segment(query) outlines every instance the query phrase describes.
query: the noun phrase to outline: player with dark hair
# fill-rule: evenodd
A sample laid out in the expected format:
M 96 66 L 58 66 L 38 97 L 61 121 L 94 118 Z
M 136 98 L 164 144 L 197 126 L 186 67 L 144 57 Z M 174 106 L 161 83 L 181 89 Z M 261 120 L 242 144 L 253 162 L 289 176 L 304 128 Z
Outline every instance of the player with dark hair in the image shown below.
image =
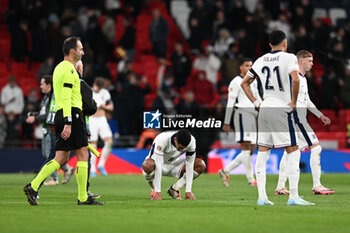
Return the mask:
M 162 200 L 161 191 L 161 177 L 165 176 L 175 177 L 179 180 L 167 190 L 168 194 L 175 199 L 181 199 L 180 189 L 186 185 L 185 199 L 195 200 L 195 197 L 192 192 L 192 181 L 205 171 L 206 166 L 203 160 L 196 158 L 196 141 L 189 131 L 184 129 L 177 131 L 169 131 L 161 133 L 154 139 L 151 149 L 148 155 L 142 165 L 142 168 L 145 178 L 152 189 L 151 198 L 153 200 Z M 181 157 L 185 152 L 186 158 Z
M 77 159 L 77 170 L 76 177 L 78 189 L 78 205 L 100 205 L 104 203 L 95 201 L 93 197 L 87 195 L 88 159 L 88 141 L 85 120 L 82 111 L 83 104 L 79 76 L 75 68 L 76 63 L 80 60 L 84 54 L 83 46 L 79 38 L 75 37 L 69 37 L 64 41 L 63 46 L 64 60 L 56 66 L 53 75 L 53 85 L 57 111 L 55 115 L 55 121 L 56 142 L 55 146 L 56 154 L 55 158 L 47 163 L 41 170 L 37 176 L 28 184 L 24 186 L 24 191 L 28 199 L 29 204 L 34 205 L 38 205 L 36 198 L 39 184 L 68 161 L 71 150 L 75 151 Z
M 253 174 L 253 170 L 251 164 L 250 157 L 254 150 L 257 136 L 256 134 L 257 130 L 256 119 L 258 114 L 257 110 L 250 100 L 248 99 L 240 85 L 241 85 L 243 78 L 250 69 L 252 65 L 252 60 L 249 58 L 242 58 L 240 62 L 240 74 L 233 78 L 228 87 L 228 100 L 226 108 L 223 130 L 228 133 L 231 132 L 230 122 L 234 107 L 235 108 L 234 117 L 235 140 L 240 143 L 242 151 L 223 169 L 219 170 L 219 176 L 221 177 L 223 186 L 229 186 L 229 173 L 241 164 L 244 164 L 247 179 L 250 186 L 256 186 L 257 184 Z M 260 99 L 257 87 L 257 82 L 255 81 L 250 85 L 255 97 Z
M 307 202 L 300 197 L 298 193 L 298 188 L 300 173 L 299 165 L 300 159 L 300 152 L 298 148 L 298 140 L 295 128 L 295 124 L 292 111 L 296 109 L 296 104 L 298 96 L 300 83 L 298 72 L 299 69 L 297 59 L 295 55 L 287 52 L 287 38 L 283 31 L 276 30 L 270 33 L 270 43 L 271 51 L 256 60 L 251 69 L 244 78 L 241 85 L 247 96 L 256 107 L 260 109 L 258 119 L 258 141 L 259 149 L 256 164 L 256 174 L 259 197 L 257 203 L 259 205 L 274 205 L 268 198 L 266 192 L 266 164 L 272 147 L 279 148 L 284 148 L 287 152 L 287 174 L 290 186 L 290 196 L 287 205 L 314 205 L 314 203 Z M 259 77 L 262 84 L 264 93 L 262 102 L 254 97 L 250 85 L 255 79 L 255 77 Z

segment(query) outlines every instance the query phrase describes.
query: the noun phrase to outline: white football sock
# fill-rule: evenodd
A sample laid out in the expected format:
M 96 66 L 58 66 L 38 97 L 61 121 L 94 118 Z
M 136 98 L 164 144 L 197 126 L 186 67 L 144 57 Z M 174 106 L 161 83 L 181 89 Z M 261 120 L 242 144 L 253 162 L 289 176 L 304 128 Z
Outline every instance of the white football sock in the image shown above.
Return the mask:
M 182 188 L 186 185 L 186 173 L 184 173 L 184 174 L 172 187 L 176 190 L 178 190 Z M 193 180 L 197 178 L 200 175 L 195 171 L 193 171 Z
M 237 155 L 223 170 L 224 172 L 228 174 L 229 173 L 240 165 L 243 161 L 243 156 L 244 158 L 243 152 L 243 151 Z
M 295 199 L 299 197 L 298 190 L 298 186 L 300 174 L 300 170 L 299 166 L 300 160 L 300 151 L 298 150 L 295 151 L 286 155 L 289 157 L 287 159 L 287 175 L 289 180 L 290 192 L 290 199 Z
M 264 200 L 268 200 L 268 198 L 266 192 L 266 163 L 270 154 L 270 149 L 269 151 L 261 152 L 259 150 L 257 157 L 255 168 L 258 188 L 259 199 Z
M 320 159 L 322 148 L 320 145 L 317 146 L 311 149 L 310 161 L 310 165 L 313 179 L 313 188 L 316 188 L 321 185 L 320 179 L 321 175 L 321 170 Z
M 104 167 L 105 165 L 106 160 L 108 157 L 112 149 L 112 147 L 113 143 L 111 142 L 107 143 L 105 143 L 103 148 L 102 150 L 101 157 L 98 164 L 98 167 Z
M 250 150 L 242 150 L 241 155 L 242 153 L 241 161 L 243 164 L 245 168 L 246 173 L 246 177 L 247 177 L 249 183 L 251 183 L 255 180 L 254 178 L 253 171 L 250 158 Z
M 287 179 L 287 153 L 284 149 L 284 152 L 280 162 L 279 171 L 279 177 L 278 184 L 276 189 L 280 189 L 285 188 L 285 186 Z
M 92 155 L 94 156 L 90 156 L 90 160 L 91 166 L 90 171 L 91 173 L 95 172 L 96 174 L 96 156 Z M 91 145 L 95 148 L 98 146 L 94 143 L 91 143 Z

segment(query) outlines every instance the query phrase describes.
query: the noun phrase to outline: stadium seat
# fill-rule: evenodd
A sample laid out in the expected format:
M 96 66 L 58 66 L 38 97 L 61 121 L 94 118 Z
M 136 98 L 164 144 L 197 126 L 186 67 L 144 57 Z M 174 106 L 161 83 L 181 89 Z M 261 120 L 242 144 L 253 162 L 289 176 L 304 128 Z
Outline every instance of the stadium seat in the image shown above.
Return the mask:
M 342 19 L 347 18 L 347 15 L 345 9 L 339 8 L 333 8 L 329 9 L 329 16 L 331 20 L 333 25 L 336 26 L 337 26 L 336 24 L 338 19 Z
M 327 13 L 326 9 L 322 8 L 315 8 L 313 12 L 312 19 L 323 18 L 327 17 Z

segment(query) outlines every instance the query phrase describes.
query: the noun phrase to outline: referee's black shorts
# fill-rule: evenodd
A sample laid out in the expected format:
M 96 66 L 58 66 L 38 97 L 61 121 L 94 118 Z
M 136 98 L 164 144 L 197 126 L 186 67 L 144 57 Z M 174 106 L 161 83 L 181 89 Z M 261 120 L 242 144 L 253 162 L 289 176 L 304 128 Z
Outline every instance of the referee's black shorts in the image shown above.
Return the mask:
M 76 108 L 72 108 L 72 119 L 71 134 L 69 138 L 65 141 L 61 136 L 62 132 L 65 124 L 62 110 L 57 111 L 55 117 L 55 127 L 56 137 L 55 150 L 57 151 L 61 150 L 66 151 L 76 150 L 88 145 L 88 139 L 85 119 L 80 109 Z

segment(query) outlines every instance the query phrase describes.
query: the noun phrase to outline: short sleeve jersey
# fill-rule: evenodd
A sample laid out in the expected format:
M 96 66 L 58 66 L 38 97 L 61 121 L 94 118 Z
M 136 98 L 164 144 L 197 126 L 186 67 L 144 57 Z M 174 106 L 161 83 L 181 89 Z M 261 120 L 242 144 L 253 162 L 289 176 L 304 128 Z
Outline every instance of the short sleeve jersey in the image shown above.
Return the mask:
M 194 153 L 196 149 L 196 142 L 195 138 L 191 135 L 191 140 L 188 146 L 183 150 L 185 151 L 178 151 L 175 146 L 174 141 L 175 136 L 177 132 L 178 131 L 168 131 L 166 132 L 160 133 L 155 139 L 152 148 L 157 155 L 163 156 L 164 160 L 164 163 L 167 164 L 171 163 L 179 158 L 184 152 L 189 153 L 189 155 L 195 154 Z
M 111 100 L 111 96 L 108 90 L 107 90 L 103 88 L 98 92 L 95 92 L 94 90 L 93 94 L 93 98 L 97 105 L 97 107 L 101 106 L 103 103 L 103 105 L 107 105 L 107 102 Z
M 243 77 L 239 75 L 237 75 L 230 83 L 228 89 L 228 98 L 232 98 L 236 97 L 236 102 L 235 100 L 234 106 L 227 106 L 230 107 L 247 108 L 255 108 L 254 104 L 252 103 L 246 95 L 241 86 L 242 80 L 243 82 Z M 251 85 L 251 89 L 253 93 L 253 94 L 257 99 L 258 94 L 257 83 L 255 80 Z
M 82 99 L 80 87 L 80 81 L 79 76 L 74 66 L 71 62 L 64 60 L 56 66 L 53 75 L 53 87 L 56 103 L 56 111 L 63 109 L 63 117 L 67 117 L 71 116 L 71 108 L 74 107 L 82 110 Z
M 291 86 L 292 84 L 290 74 L 293 71 L 297 71 L 299 70 L 296 56 L 293 54 L 280 51 L 273 51 L 266 54 L 256 60 L 248 74 L 251 77 L 257 76 L 260 78 L 264 92 L 264 100 L 261 105 L 261 107 L 288 107 L 288 105 L 291 101 Z

